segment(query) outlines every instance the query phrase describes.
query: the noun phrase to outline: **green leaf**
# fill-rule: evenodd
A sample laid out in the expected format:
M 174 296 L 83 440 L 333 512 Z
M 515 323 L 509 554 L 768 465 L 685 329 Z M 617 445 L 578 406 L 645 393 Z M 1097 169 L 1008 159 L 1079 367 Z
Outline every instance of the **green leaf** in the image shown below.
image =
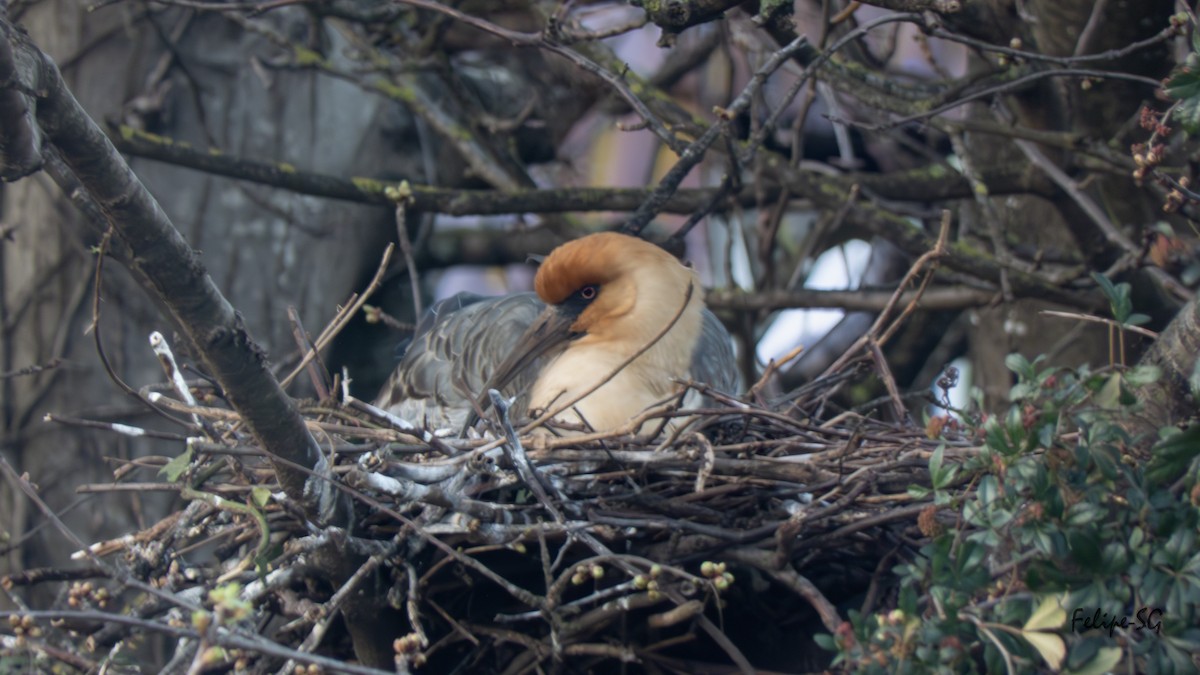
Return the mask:
M 1018 449 L 1013 447 L 1005 433 L 1004 427 L 996 417 L 990 417 L 985 425 L 986 443 L 988 447 L 1006 456 L 1015 454 Z
M 1188 380 L 1189 388 L 1194 399 L 1195 398 L 1200 399 L 1200 359 L 1197 359 L 1193 367 L 1192 372 Z
M 1152 319 L 1148 315 L 1140 313 L 1132 313 L 1123 321 L 1124 325 L 1131 326 L 1139 326 L 1147 323 Z
M 976 492 L 976 497 L 979 503 L 987 507 L 991 507 L 998 496 L 998 486 L 996 476 L 989 474 L 982 477 L 979 482 Z
M 837 645 L 832 635 L 821 633 L 813 634 L 813 639 L 816 644 L 827 651 L 837 651 Z
M 171 460 L 159 470 L 158 474 L 166 477 L 169 482 L 176 482 L 179 478 L 188 468 L 193 458 L 193 453 L 190 443 L 185 451 Z
M 1038 386 L 1033 383 L 1027 382 L 1020 382 L 1011 388 L 1009 395 L 1009 402 L 1017 402 L 1032 397 L 1038 393 Z
M 931 482 L 934 488 L 939 488 L 944 486 L 944 481 L 942 478 L 942 469 L 944 446 L 943 444 L 939 444 L 932 455 L 929 463 Z
M 251 494 L 253 502 L 260 508 L 265 507 L 269 501 L 271 496 L 271 490 L 266 487 L 259 486 L 252 488 Z
M 1103 409 L 1111 410 L 1115 410 L 1120 407 L 1121 393 L 1121 374 L 1115 373 L 1108 378 L 1103 386 L 1097 394 L 1095 399 L 1098 406 Z
M 1113 309 L 1114 319 L 1119 323 L 1126 324 L 1132 314 L 1132 304 L 1128 292 L 1129 284 L 1123 283 L 1118 285 L 1118 291 L 1121 292 L 1118 302 Z
M 1075 530 L 1067 533 L 1067 541 L 1072 560 L 1088 571 L 1095 571 L 1103 568 L 1103 557 L 1100 546 L 1101 541 L 1097 528 L 1089 528 L 1085 530 Z
M 906 492 L 912 497 L 919 500 L 924 499 L 932 492 L 931 490 L 922 486 L 914 485 L 909 485 Z
M 1090 661 L 1078 669 L 1071 671 L 1071 675 L 1100 675 L 1114 670 L 1122 658 L 1122 648 L 1109 646 L 1110 647 L 1101 647 Z
M 1032 631 L 1024 631 L 1020 634 L 1035 648 L 1052 670 L 1059 670 L 1066 654 L 1065 642 L 1057 634 Z
M 1028 439 L 1028 434 L 1024 426 L 1023 413 L 1018 407 L 1011 407 L 1005 418 L 1005 430 L 1008 437 L 1018 451 L 1022 449 Z
M 1112 304 L 1117 300 L 1118 294 L 1114 285 L 1105 275 L 1096 272 L 1092 272 L 1091 276 L 1100 287 L 1102 291 Z M 1200 78 L 1198 78 L 1198 84 L 1200 84 Z M 1197 92 L 1200 93 L 1200 87 Z
M 1159 367 L 1151 365 L 1141 365 L 1130 369 L 1125 374 L 1125 381 L 1131 386 L 1138 387 L 1143 386 L 1157 382 L 1161 377 L 1162 372 Z
M 1140 527 L 1134 527 L 1130 534 L 1129 541 L 1129 547 L 1135 551 L 1140 548 L 1145 539 L 1145 531 Z
M 1176 479 L 1184 473 L 1194 458 L 1200 455 L 1200 425 L 1193 425 L 1187 429 L 1169 437 L 1154 446 L 1149 464 L 1145 472 L 1145 477 L 1153 484 L 1161 484 Z
M 1034 376 L 1034 371 L 1032 366 L 1028 360 L 1020 353 L 1015 352 L 1008 355 L 1005 359 L 1005 366 L 1016 374 L 1023 380 L 1032 380 Z
M 1115 320 L 1119 323 L 1127 323 L 1132 312 L 1131 287 L 1129 283 L 1124 282 L 1114 285 L 1108 278 L 1101 274 L 1094 272 L 1091 275 L 1103 291 L 1110 303 L 1110 310 Z
M 1031 631 L 1060 628 L 1066 620 L 1066 613 L 1062 606 L 1062 598 L 1054 595 L 1044 597 L 1038 607 L 1025 623 L 1023 629 L 1027 631 Z
M 1195 134 L 1200 132 L 1200 97 L 1190 97 L 1182 99 L 1178 104 L 1172 116 L 1173 120 L 1178 122 L 1183 129 L 1190 134 Z
M 1167 95 L 1174 100 L 1184 100 L 1200 97 L 1200 76 L 1195 69 L 1195 54 L 1189 54 L 1184 66 L 1175 70 L 1169 77 L 1165 83 L 1164 90 Z

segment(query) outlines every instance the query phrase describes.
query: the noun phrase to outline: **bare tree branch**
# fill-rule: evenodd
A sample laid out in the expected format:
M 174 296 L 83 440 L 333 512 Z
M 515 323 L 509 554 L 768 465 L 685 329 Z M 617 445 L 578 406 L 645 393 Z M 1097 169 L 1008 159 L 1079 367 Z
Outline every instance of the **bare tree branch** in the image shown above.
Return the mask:
M 199 259 L 97 125 L 90 118 L 67 89 L 55 64 L 5 18 L 0 16 L 0 72 L 17 72 L 26 90 L 38 92 L 35 117 L 44 135 L 95 201 L 130 253 L 130 270 L 161 301 L 213 376 L 220 382 L 232 405 L 272 458 L 283 489 L 312 516 L 333 517 L 339 500 L 327 481 L 298 469 L 297 465 L 325 474 L 328 467 L 313 437 L 306 431 L 295 404 L 283 393 L 268 367 L 267 358 L 247 332 L 240 316 L 217 289 Z M 14 119 L 13 96 L 0 98 L 0 118 Z M 0 128 L 0 138 L 12 139 L 12 128 Z

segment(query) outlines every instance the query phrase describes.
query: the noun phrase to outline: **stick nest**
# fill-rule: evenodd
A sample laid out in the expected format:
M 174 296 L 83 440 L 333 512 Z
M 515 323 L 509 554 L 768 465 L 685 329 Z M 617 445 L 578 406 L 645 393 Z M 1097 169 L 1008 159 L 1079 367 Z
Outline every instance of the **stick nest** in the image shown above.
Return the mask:
M 331 462 L 323 480 L 337 480 L 355 515 L 352 527 L 320 527 L 284 496 L 265 457 L 228 409 L 160 402 L 197 416 L 209 438 L 191 441 L 184 457 L 150 457 L 119 468 L 115 484 L 83 486 L 80 491 L 171 490 L 181 495 L 177 510 L 145 530 L 91 546 L 91 565 L 83 570 L 33 570 L 4 580 L 8 587 L 51 581 L 70 582 L 71 605 L 137 617 L 134 623 L 79 622 L 88 650 L 70 649 L 85 661 L 118 649 L 138 632 L 176 626 L 176 663 L 193 663 L 204 648 L 225 646 L 217 662 L 259 673 L 324 657 L 350 662 L 365 656 L 354 635 L 364 622 L 387 638 L 396 669 L 436 672 L 535 672 L 560 663 L 570 672 L 627 664 L 635 670 L 665 672 L 819 668 L 830 655 L 812 646 L 809 634 L 840 631 L 847 609 L 869 609 L 889 591 L 892 567 L 910 557 L 950 516 L 912 485 L 929 487 L 929 458 L 940 444 L 948 456 L 973 452 L 951 423 L 932 441 L 925 430 L 846 413 L 826 423 L 815 421 L 837 383 L 806 386 L 803 394 L 779 405 L 722 397 L 709 409 L 688 412 L 690 423 L 659 435 L 516 436 L 502 401 L 481 424 L 482 438 L 448 439 L 390 425 L 353 400 L 303 405 L 306 422 Z M 114 577 L 110 566 L 117 559 L 135 577 L 212 611 L 210 623 L 158 597 L 123 595 L 117 583 L 87 581 L 86 577 Z M 667 408 L 654 415 L 660 421 L 686 414 Z M 158 468 L 157 483 L 133 483 Z

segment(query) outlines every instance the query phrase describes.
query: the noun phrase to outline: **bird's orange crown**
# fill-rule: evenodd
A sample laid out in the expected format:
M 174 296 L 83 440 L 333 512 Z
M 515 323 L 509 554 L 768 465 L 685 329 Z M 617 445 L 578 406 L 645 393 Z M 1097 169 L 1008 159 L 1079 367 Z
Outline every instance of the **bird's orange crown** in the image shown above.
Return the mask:
M 534 285 L 538 296 L 548 304 L 559 304 L 579 289 L 590 284 L 604 285 L 620 277 L 630 266 L 649 262 L 646 258 L 659 258 L 675 261 L 671 255 L 657 246 L 639 238 L 614 232 L 603 232 L 593 234 L 563 244 L 549 254 L 538 270 Z

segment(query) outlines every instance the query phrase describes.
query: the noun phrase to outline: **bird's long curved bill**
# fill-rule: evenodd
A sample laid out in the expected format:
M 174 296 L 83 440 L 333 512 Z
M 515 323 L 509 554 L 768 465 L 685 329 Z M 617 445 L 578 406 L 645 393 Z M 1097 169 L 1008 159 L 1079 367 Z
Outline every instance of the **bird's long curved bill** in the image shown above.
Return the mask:
M 519 338 L 512 352 L 496 367 L 483 391 L 479 393 L 486 409 L 488 389 L 501 389 L 527 368 L 531 366 L 540 358 L 552 352 L 566 343 L 572 336 L 570 328 L 576 318 L 554 306 L 548 306 L 530 325 L 523 335 Z

